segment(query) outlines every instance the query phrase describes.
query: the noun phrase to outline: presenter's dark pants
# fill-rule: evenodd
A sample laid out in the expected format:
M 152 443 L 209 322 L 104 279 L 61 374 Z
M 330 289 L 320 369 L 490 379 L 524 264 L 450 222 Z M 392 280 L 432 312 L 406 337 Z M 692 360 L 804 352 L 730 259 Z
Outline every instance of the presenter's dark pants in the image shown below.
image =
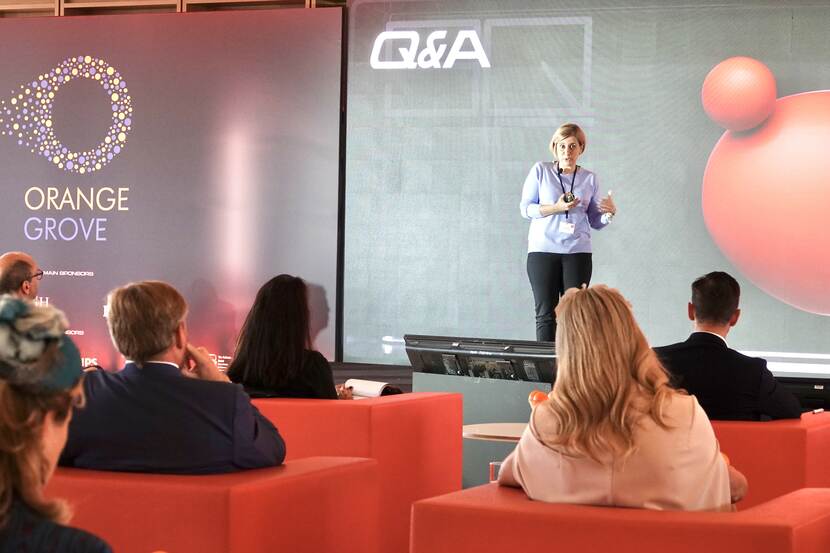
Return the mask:
M 554 341 L 556 327 L 556 323 L 554 310 L 558 303 L 560 297 L 567 289 L 585 284 L 589 284 L 592 273 L 592 253 L 561 254 L 542 252 L 530 252 L 527 258 L 527 271 L 531 285 L 535 303 L 536 319 L 536 335 L 537 341 Z

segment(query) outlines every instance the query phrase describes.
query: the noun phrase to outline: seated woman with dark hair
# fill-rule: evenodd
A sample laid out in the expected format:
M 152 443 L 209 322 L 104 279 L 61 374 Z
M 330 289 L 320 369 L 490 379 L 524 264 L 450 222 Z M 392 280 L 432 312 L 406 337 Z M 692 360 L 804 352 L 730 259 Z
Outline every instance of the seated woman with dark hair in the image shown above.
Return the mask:
M 498 478 L 501 485 L 521 486 L 531 499 L 552 502 L 673 510 L 727 510 L 747 493 L 747 480 L 721 455 L 711 424 L 696 398 L 670 388 L 668 376 L 636 322 L 629 304 L 618 291 L 600 285 L 566 291 L 556 309 L 557 378 L 549 398 L 533 407 L 529 424 L 514 451 L 506 458 Z
M 80 383 L 82 375 L 80 355 L 73 342 L 65 336 L 66 322 L 62 313 L 54 308 L 39 306 L 9 295 L 0 297 L 0 551 L 6 552 L 105 553 L 112 551 L 106 543 L 89 533 L 61 525 L 69 519 L 69 511 L 64 501 L 44 498 L 43 489 L 53 473 L 67 437 L 67 430 L 73 407 L 83 402 Z
M 271 279 L 260 288 L 239 336 L 235 355 L 227 373 L 232 381 L 243 385 L 251 397 L 280 397 L 334 399 L 351 397 L 349 390 L 335 386 L 332 371 L 328 362 L 322 354 L 311 349 L 307 285 L 300 277 L 282 274 Z

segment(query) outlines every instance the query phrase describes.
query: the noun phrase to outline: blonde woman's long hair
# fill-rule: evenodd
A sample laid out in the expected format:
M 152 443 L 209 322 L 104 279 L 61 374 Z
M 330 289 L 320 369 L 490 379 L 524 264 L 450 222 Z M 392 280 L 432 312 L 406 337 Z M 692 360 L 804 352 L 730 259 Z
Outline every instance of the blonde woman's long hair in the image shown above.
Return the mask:
M 635 450 L 634 431 L 640 419 L 646 415 L 663 428 L 669 427 L 663 410 L 676 392 L 670 388 L 668 374 L 659 362 L 634 318 L 630 305 L 619 292 L 604 285 L 596 285 L 585 288 L 568 290 L 561 299 L 556 310 L 557 320 L 556 346 L 558 367 L 556 380 L 550 399 L 542 405 L 553 414 L 555 432 L 541 436 L 548 445 L 564 447 L 568 452 L 585 455 L 597 461 L 607 453 L 624 458 Z

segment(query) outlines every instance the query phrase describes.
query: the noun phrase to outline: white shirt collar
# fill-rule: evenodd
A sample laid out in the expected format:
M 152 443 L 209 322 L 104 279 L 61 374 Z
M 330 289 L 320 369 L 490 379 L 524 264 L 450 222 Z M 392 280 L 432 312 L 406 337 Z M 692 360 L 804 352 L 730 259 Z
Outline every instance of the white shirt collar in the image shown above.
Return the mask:
M 694 332 L 700 333 L 704 333 L 716 336 L 722 340 L 727 347 L 729 347 L 727 340 L 722 336 L 719 334 L 708 331 L 702 330 L 697 330 Z
M 145 363 L 162 364 L 168 365 L 176 368 L 179 369 L 179 366 L 176 364 L 171 362 L 159 361 L 149 361 Z M 126 364 L 131 363 L 135 364 L 135 362 L 131 360 L 127 359 L 126 358 L 125 363 Z

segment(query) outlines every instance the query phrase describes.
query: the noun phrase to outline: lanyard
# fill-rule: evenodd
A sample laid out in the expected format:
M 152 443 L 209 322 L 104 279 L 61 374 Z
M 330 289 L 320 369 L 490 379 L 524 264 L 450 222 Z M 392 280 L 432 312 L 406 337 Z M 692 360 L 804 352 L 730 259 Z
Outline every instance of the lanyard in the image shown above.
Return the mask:
M 574 197 L 573 192 L 575 184 L 576 177 L 578 170 L 578 166 L 575 167 L 570 188 L 570 192 L 567 192 L 564 185 L 562 175 L 562 170 L 561 166 L 557 166 L 557 179 L 562 189 L 565 201 L 569 202 L 573 201 Z M 566 219 L 568 219 L 569 212 L 565 211 Z

